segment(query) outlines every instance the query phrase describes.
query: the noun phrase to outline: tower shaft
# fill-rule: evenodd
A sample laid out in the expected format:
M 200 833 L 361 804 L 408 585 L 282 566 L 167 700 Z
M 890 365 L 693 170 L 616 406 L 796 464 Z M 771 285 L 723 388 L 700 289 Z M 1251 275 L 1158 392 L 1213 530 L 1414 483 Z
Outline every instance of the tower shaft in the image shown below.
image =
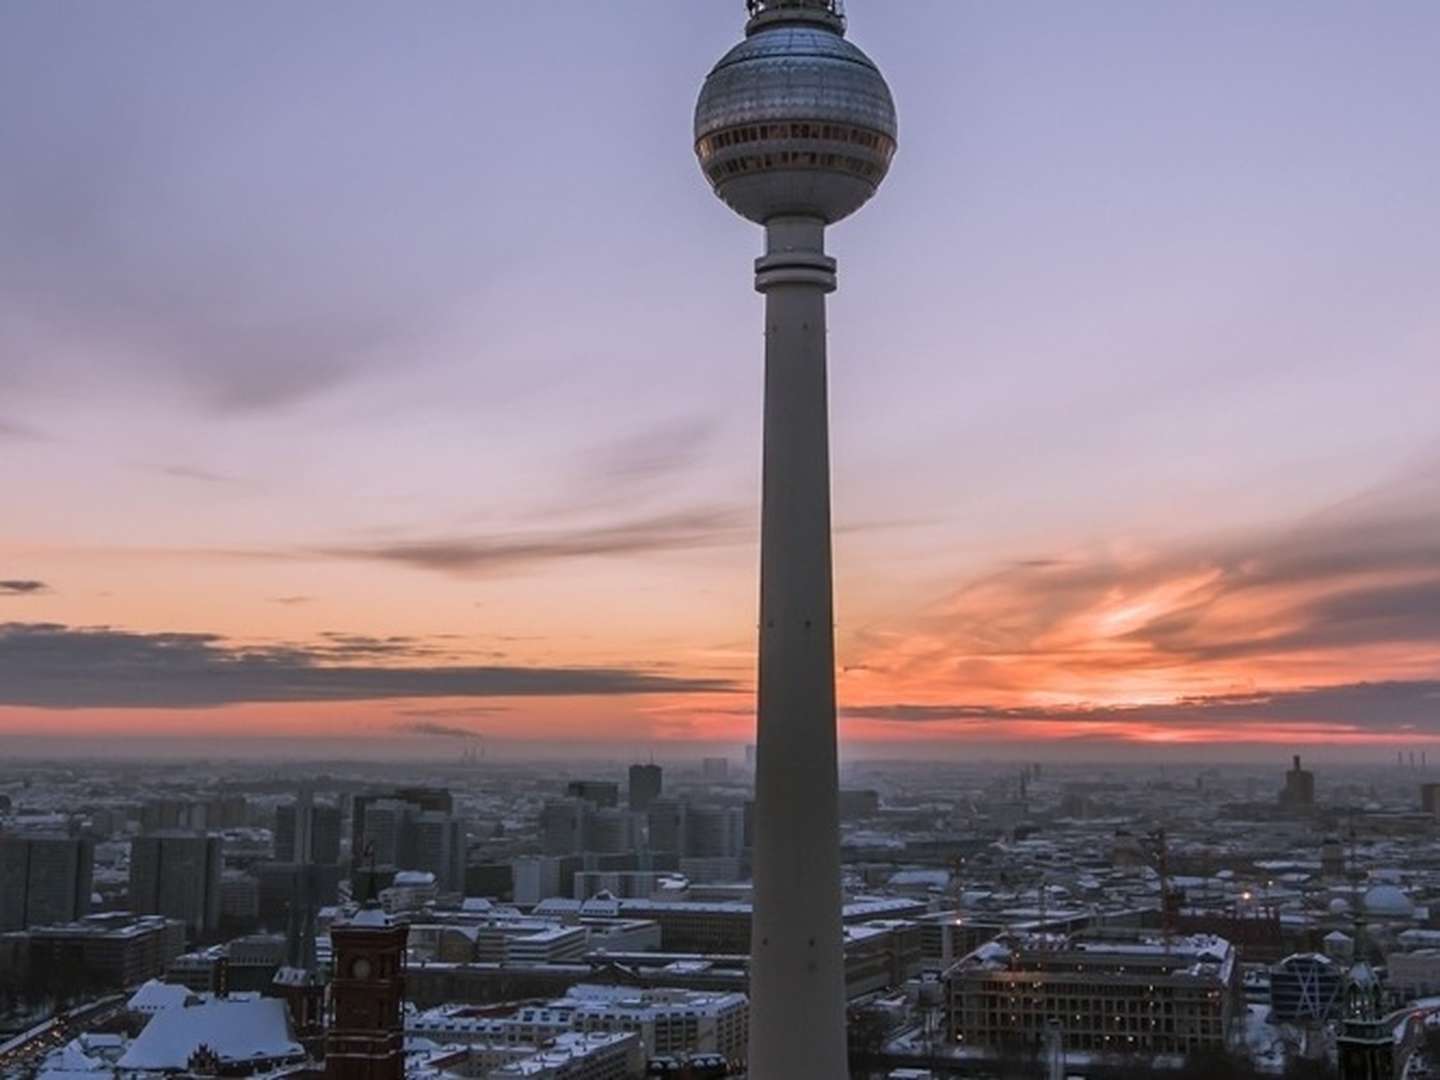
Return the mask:
M 767 223 L 767 254 L 756 263 L 756 288 L 766 296 L 766 346 L 757 755 L 749 1074 L 752 1080 L 838 1080 L 848 1075 L 840 875 L 826 345 L 826 295 L 835 289 L 835 262 L 824 254 L 824 221 L 808 218 L 777 218 Z

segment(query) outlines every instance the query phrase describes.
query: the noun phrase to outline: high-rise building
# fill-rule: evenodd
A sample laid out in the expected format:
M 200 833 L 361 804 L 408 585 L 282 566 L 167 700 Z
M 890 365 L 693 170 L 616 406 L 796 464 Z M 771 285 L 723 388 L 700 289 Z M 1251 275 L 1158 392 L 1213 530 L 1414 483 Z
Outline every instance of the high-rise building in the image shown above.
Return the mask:
M 325 1074 L 328 1080 L 404 1080 L 404 965 L 408 928 L 375 908 L 367 908 L 331 927 L 334 975 L 331 984 L 332 1015 L 326 1041 Z
M 591 805 L 583 800 L 569 798 L 547 800 L 541 811 L 540 820 L 541 847 L 544 855 L 563 855 L 581 852 L 584 845 L 586 819 Z
M 685 841 L 684 854 L 691 858 L 737 857 L 744 851 L 744 811 L 742 807 L 692 805 L 687 808 L 685 820 Z
M 715 756 L 702 758 L 702 777 L 708 781 L 724 781 L 728 779 L 729 767 L 728 759 L 724 757 Z
M 337 805 L 313 802 L 303 794 L 298 800 L 282 804 L 276 808 L 276 825 L 274 835 L 274 860 L 283 863 L 312 862 L 320 864 L 338 864 L 340 856 L 341 815 Z M 297 838 L 301 840 L 308 837 L 308 843 L 297 845 Z
M 687 852 L 686 838 L 687 804 L 677 798 L 663 797 L 652 801 L 648 813 L 648 847 L 650 851 L 683 855 Z
M 566 793 L 567 797 L 584 800 L 602 808 L 617 807 L 619 803 L 619 784 L 611 781 L 581 781 L 572 781 L 567 784 Z
M 464 890 L 466 858 L 465 832 L 459 820 L 447 814 L 436 811 L 425 811 L 411 817 L 404 826 L 412 833 L 413 856 L 405 861 L 404 869 L 426 871 L 434 874 L 439 892 L 458 892 Z
M 369 805 L 378 801 L 392 800 L 412 805 L 417 811 L 431 811 L 452 814 L 454 809 L 452 795 L 447 789 L 424 787 L 406 787 L 383 793 L 373 793 L 355 796 L 352 802 L 352 853 L 357 861 L 361 861 L 361 854 L 365 849 L 366 810 Z
M 635 816 L 628 811 L 617 808 L 602 808 L 588 812 L 585 818 L 583 833 L 584 838 L 583 851 L 604 854 L 623 854 L 636 849 L 634 825 Z
M 94 853 L 93 842 L 87 838 L 45 834 L 0 837 L 0 931 L 23 929 L 30 926 L 76 921 L 89 912 L 92 888 Z
M 1293 760 L 1293 768 L 1285 775 L 1285 785 L 1280 795 L 1280 804 L 1293 809 L 1313 807 L 1315 802 L 1315 790 L 1314 773 L 1302 768 L 1300 755 L 1294 755 Z
M 766 253 L 756 264 L 755 288 L 765 296 L 766 355 L 762 509 L 755 862 L 755 933 L 751 964 L 750 1080 L 827 1080 L 847 1074 L 846 1012 L 840 878 L 827 387 L 826 295 L 836 288 L 836 261 L 825 253 L 825 229 L 856 211 L 872 197 L 889 170 L 897 139 L 896 106 L 875 63 L 845 38 L 846 23 L 839 0 L 750 0 L 746 39 L 725 55 L 706 79 L 695 110 L 695 152 L 717 195 L 739 214 L 766 229 Z
M 661 766 L 652 764 L 633 764 L 629 770 L 629 808 L 633 811 L 642 812 L 647 810 L 652 802 L 661 795 L 663 787 L 663 771 Z
M 159 914 L 183 922 L 192 936 L 201 936 L 218 926 L 221 907 L 221 876 L 223 865 L 223 841 L 219 836 L 172 831 L 161 831 L 132 839 L 130 862 L 130 910 L 142 914 Z

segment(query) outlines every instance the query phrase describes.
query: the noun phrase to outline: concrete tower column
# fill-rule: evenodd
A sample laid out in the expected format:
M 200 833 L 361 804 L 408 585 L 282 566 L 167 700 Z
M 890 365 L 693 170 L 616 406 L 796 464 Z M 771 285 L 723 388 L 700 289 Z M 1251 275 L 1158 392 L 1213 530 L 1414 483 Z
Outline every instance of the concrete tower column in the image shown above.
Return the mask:
M 826 295 L 836 289 L 835 261 L 824 254 L 824 221 L 788 216 L 766 222 L 767 252 L 756 264 L 756 289 L 766 296 L 766 337 L 756 800 L 755 895 L 751 969 L 750 1080 L 841 1079 L 848 1075 L 840 876 L 826 346 Z

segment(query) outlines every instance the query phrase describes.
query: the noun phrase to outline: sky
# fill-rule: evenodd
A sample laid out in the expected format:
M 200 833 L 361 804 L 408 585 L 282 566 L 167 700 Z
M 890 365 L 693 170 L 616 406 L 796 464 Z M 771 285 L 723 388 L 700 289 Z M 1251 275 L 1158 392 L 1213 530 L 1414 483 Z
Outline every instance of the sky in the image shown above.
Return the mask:
M 710 194 L 691 153 L 690 117 L 703 74 L 741 34 L 740 0 L 246 4 L 0 0 L 0 750 L 94 750 L 183 745 L 451 754 L 464 746 L 664 753 L 752 740 L 762 329 L 750 271 L 762 237 Z M 881 193 L 828 239 L 842 273 L 830 323 L 841 733 L 849 756 L 1204 753 L 1385 752 L 1429 744 L 1440 731 L 1440 147 L 1434 131 L 1440 8 L 1427 0 L 1172 4 L 851 0 L 851 35 L 887 73 L 901 113 L 900 153 Z

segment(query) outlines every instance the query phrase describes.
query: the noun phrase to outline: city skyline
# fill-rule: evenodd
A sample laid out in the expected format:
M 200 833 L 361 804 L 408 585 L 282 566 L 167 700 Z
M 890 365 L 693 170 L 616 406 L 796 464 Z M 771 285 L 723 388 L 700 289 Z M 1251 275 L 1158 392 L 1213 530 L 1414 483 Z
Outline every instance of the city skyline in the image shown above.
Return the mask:
M 634 3 L 556 10 L 435 4 L 421 20 L 372 10 L 345 21 L 265 4 L 243 23 L 220 10 L 16 8 L 0 59 L 0 119 L 18 133 L 21 166 L 0 181 L 0 224 L 19 241 L 0 257 L 0 459 L 12 479 L 0 545 L 0 737 L 11 748 L 93 749 L 124 739 L 226 744 L 285 737 L 356 749 L 481 734 L 493 745 L 651 747 L 752 742 L 758 480 L 758 301 L 734 284 L 753 258 L 754 231 L 714 211 L 684 149 L 694 88 L 736 20 L 735 4 L 665 16 Z M 913 131 L 880 211 L 834 230 L 846 301 L 832 315 L 840 728 L 850 754 L 1109 752 L 1249 746 L 1421 747 L 1440 716 L 1440 459 L 1435 174 L 1440 162 L 1423 110 L 1440 15 L 1417 3 L 1366 13 L 1333 3 L 1178 12 L 1122 3 L 1101 11 L 987 11 L 920 1 L 895 10 L 855 4 Z

